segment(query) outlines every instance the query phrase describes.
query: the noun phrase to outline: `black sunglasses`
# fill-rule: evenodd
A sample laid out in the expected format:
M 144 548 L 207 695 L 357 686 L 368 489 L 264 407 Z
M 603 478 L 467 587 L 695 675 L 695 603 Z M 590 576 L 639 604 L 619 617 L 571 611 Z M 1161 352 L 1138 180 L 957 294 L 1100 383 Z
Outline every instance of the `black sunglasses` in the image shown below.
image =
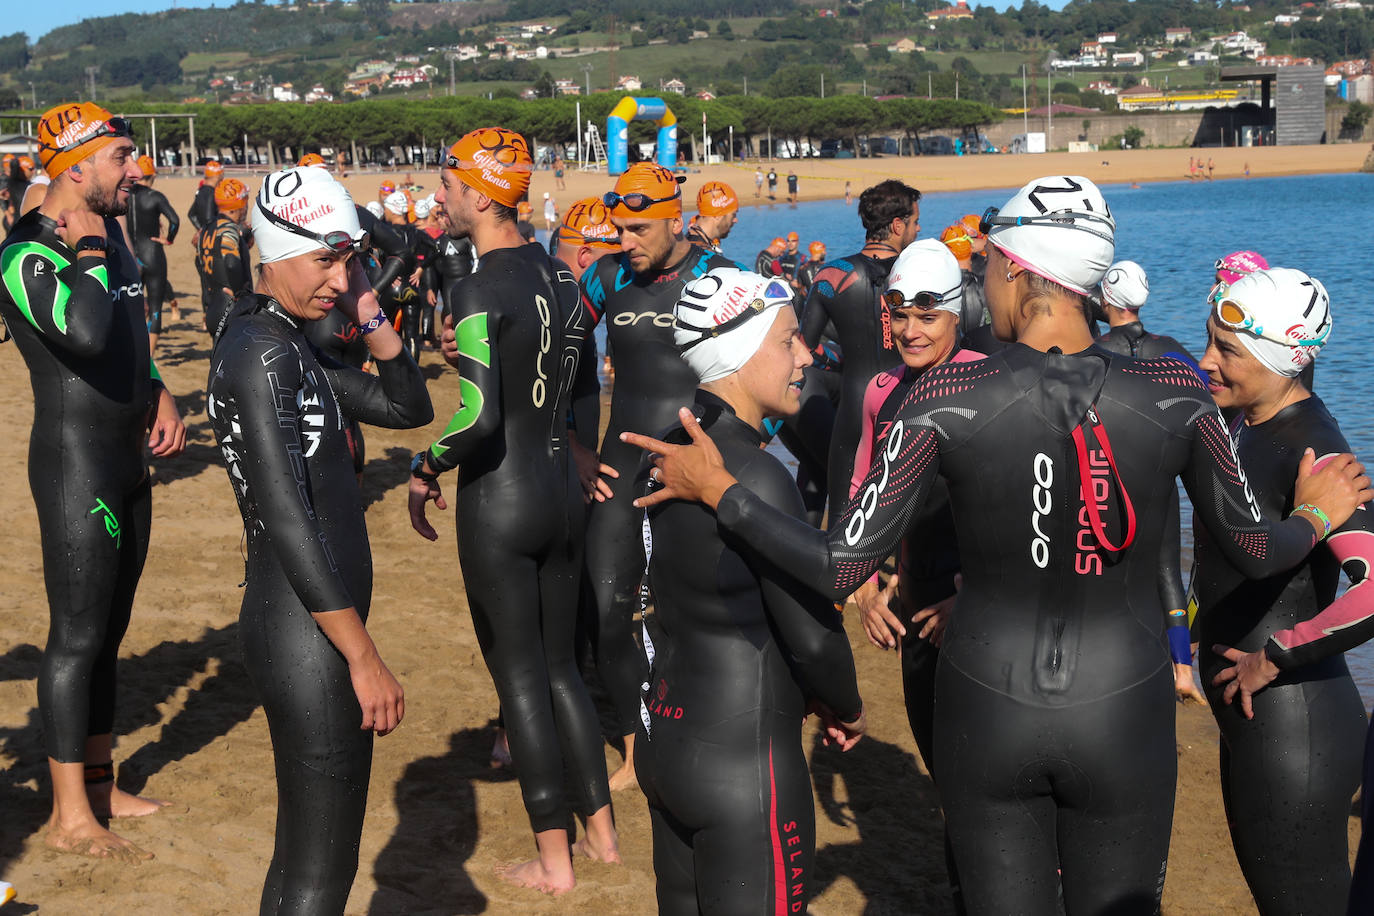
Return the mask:
M 633 212 L 642 212 L 654 204 L 670 202 L 681 198 L 681 191 L 680 186 L 677 191 L 668 198 L 656 199 L 638 191 L 623 195 L 613 191 L 606 192 L 602 199 L 605 206 L 609 208 L 614 208 L 622 203 L 628 209 Z
M 322 235 L 299 226 L 279 217 L 257 200 L 256 204 L 259 211 L 275 226 L 317 242 L 336 254 L 340 254 L 349 251 L 364 251 L 370 246 L 367 234 L 356 240 L 344 230 L 334 230 Z
M 96 139 L 104 137 L 131 137 L 131 124 L 126 118 L 112 117 L 105 121 L 99 129 L 72 142 L 56 148 L 43 144 L 44 148 L 52 150 L 54 155 L 58 155 L 72 151 Z
M 771 282 L 764 292 L 768 299 L 756 298 L 739 314 L 720 324 L 707 329 L 683 328 L 698 331 L 701 335 L 695 340 L 679 346 L 679 354 L 684 355 L 691 349 L 702 343 L 720 336 L 742 325 L 752 318 L 762 313 L 772 306 L 778 304 L 778 300 L 792 298 L 791 289 L 776 280 Z M 684 327 L 675 322 L 675 327 Z
M 984 235 L 988 235 L 991 229 L 998 226 L 1022 226 L 1033 225 L 1056 226 L 1084 231 L 1114 244 L 1114 235 L 1082 225 L 1080 221 L 1088 221 L 1107 222 L 1106 218 L 1097 213 L 1078 211 L 1060 211 L 1053 213 L 1035 216 L 1005 217 L 999 216 L 1000 208 L 994 206 L 986 209 L 980 218 L 979 231 Z
M 928 311 L 936 308 L 948 298 L 961 291 L 963 286 L 962 282 L 957 286 L 942 293 L 927 291 L 919 291 L 909 298 L 905 297 L 902 292 L 896 289 L 889 289 L 883 295 L 883 301 L 889 310 L 896 310 L 904 308 L 909 305 L 913 305 L 922 311 Z

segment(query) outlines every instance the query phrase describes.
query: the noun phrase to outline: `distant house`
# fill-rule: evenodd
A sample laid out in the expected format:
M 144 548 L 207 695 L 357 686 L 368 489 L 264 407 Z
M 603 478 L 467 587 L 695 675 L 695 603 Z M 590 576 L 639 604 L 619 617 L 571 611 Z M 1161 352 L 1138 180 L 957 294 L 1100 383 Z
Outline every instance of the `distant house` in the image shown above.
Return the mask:
M 837 18 L 837 12 L 833 9 L 827 8 L 817 9 L 817 16 L 820 18 Z
M 716 95 L 708 90 L 701 90 L 694 94 L 696 98 L 703 101 L 712 101 L 716 99 Z
M 1114 32 L 1104 32 L 1099 34 L 1097 41 L 1101 44 L 1114 44 L 1117 40 L 1117 34 Z
M 1286 24 L 1291 25 L 1301 21 L 1301 17 L 1295 14 L 1279 14 L 1274 17 L 1273 22 L 1276 25 Z
M 1172 44 L 1182 43 L 1191 40 L 1191 29 L 1186 27 L 1180 28 L 1165 28 L 1165 41 Z
M 392 63 L 378 59 L 372 59 L 360 62 L 357 66 L 356 72 L 371 75 L 383 73 L 389 73 L 396 68 Z
M 638 76 L 626 74 L 620 77 L 617 81 L 615 89 L 619 91 L 637 91 L 642 89 L 642 82 Z
M 928 21 L 936 22 L 941 21 L 948 21 L 973 18 L 973 14 L 965 0 L 957 0 L 953 5 L 930 11 L 925 14 Z
M 318 102 L 330 102 L 334 101 L 334 96 L 322 84 L 316 84 L 305 94 L 304 99 L 307 103 Z
M 1313 66 L 1315 62 L 1311 57 L 1295 57 L 1288 55 L 1268 55 L 1255 57 L 1255 64 L 1262 66 L 1285 67 L 1306 66 Z
M 891 45 L 887 46 L 887 50 L 891 53 L 904 54 L 909 54 L 915 52 L 918 46 L 911 38 L 903 38 Z
M 1218 60 L 1218 55 L 1207 50 L 1200 49 L 1189 52 L 1186 60 L 1187 66 L 1204 66 Z
M 429 82 L 429 76 L 424 71 L 417 69 L 396 70 L 390 76 L 390 82 L 392 86 L 405 87 L 411 87 L 423 83 Z
M 581 95 L 582 88 L 576 81 L 568 79 L 559 79 L 555 81 L 555 93 L 560 96 L 571 95 Z
M 706 39 L 710 37 L 709 31 L 703 30 L 693 30 L 690 35 L 690 40 L 695 40 Z
M 680 95 L 685 94 L 686 86 L 681 80 L 674 78 L 661 83 L 661 89 L 666 92 L 672 92 Z
M 1112 96 L 1116 95 L 1119 91 L 1118 87 L 1109 81 L 1103 80 L 1090 81 L 1086 88 L 1090 91 L 1094 91 L 1103 95 Z
M 293 84 L 289 83 L 271 86 L 271 96 L 274 101 L 283 102 L 293 102 L 300 101 L 302 97 L 294 91 Z
M 1145 62 L 1145 56 L 1139 51 L 1134 52 L 1113 53 L 1112 60 L 1114 67 L 1136 67 L 1143 66 Z

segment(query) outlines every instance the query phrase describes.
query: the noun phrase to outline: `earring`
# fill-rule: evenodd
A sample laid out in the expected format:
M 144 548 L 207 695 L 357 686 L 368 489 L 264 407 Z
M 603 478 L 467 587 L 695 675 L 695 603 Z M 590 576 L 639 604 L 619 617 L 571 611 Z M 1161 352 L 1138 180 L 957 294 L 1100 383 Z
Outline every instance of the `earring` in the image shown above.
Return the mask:
M 1011 272 L 1009 270 L 1006 275 L 1006 282 L 1014 282 L 1014 278 Z

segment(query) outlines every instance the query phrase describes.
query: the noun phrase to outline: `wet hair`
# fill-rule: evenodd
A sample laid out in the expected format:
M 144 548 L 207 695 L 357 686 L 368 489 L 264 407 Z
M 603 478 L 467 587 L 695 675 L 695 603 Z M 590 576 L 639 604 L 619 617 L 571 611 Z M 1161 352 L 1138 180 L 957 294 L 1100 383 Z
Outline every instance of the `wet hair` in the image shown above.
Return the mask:
M 858 206 L 858 214 L 866 233 L 866 242 L 885 241 L 889 237 L 892 219 L 909 218 L 912 208 L 921 199 L 921 192 L 896 179 L 889 179 L 866 189 L 861 193 Z

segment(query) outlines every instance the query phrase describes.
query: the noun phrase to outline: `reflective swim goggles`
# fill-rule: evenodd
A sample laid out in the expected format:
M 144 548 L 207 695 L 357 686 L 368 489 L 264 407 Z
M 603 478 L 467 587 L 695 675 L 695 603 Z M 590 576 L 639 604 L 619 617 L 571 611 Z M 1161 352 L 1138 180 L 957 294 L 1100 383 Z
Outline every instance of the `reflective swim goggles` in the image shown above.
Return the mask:
M 993 227 L 1006 226 L 1029 226 L 1034 225 L 1055 226 L 1083 231 L 1115 244 L 1114 235 L 1082 224 L 1083 221 L 1106 223 L 1110 225 L 1110 221 L 1101 214 L 1082 211 L 1062 211 L 1034 216 L 1005 217 L 999 215 L 1000 208 L 994 206 L 986 209 L 981 216 L 978 231 L 987 237 Z
M 919 291 L 909 298 L 905 297 L 903 293 L 895 288 L 889 289 L 883 294 L 882 300 L 889 310 L 897 310 L 912 305 L 923 311 L 928 311 L 936 308 L 962 290 L 963 286 L 962 282 L 957 286 L 941 293 L 930 291 Z
M 679 353 L 684 354 L 701 343 L 714 339 L 739 327 L 752 318 L 762 313 L 772 306 L 791 301 L 793 291 L 786 285 L 776 280 L 769 283 L 763 293 L 763 298 L 754 298 L 741 313 L 720 324 L 705 329 L 691 328 L 675 323 L 675 327 L 699 332 L 700 336 L 696 339 L 679 346 Z
M 60 155 L 76 149 L 94 140 L 104 137 L 116 137 L 131 138 L 131 124 L 126 118 L 112 117 L 107 120 L 96 130 L 60 147 L 44 146 L 53 151 L 53 155 Z
M 612 209 L 622 204 L 629 210 L 633 212 L 641 212 L 656 204 L 669 202 L 681 199 L 681 189 L 680 186 L 674 194 L 666 198 L 653 198 L 641 192 L 633 192 L 623 195 L 613 191 L 606 192 L 603 196 L 602 200 L 605 206 Z
M 1266 340 L 1290 347 L 1323 346 L 1326 341 L 1331 328 L 1329 309 L 1323 319 L 1317 336 L 1310 338 L 1302 338 L 1291 335 L 1266 331 L 1256 320 L 1252 312 L 1242 303 L 1224 293 L 1215 303 L 1213 313 L 1219 323 L 1232 331 L 1244 331 Z
M 322 234 L 316 233 L 283 219 L 264 206 L 261 201 L 255 201 L 258 209 L 274 226 L 312 240 L 338 255 L 350 251 L 365 251 L 369 246 L 369 238 L 365 232 L 360 239 L 355 239 L 344 230 L 335 230 Z

